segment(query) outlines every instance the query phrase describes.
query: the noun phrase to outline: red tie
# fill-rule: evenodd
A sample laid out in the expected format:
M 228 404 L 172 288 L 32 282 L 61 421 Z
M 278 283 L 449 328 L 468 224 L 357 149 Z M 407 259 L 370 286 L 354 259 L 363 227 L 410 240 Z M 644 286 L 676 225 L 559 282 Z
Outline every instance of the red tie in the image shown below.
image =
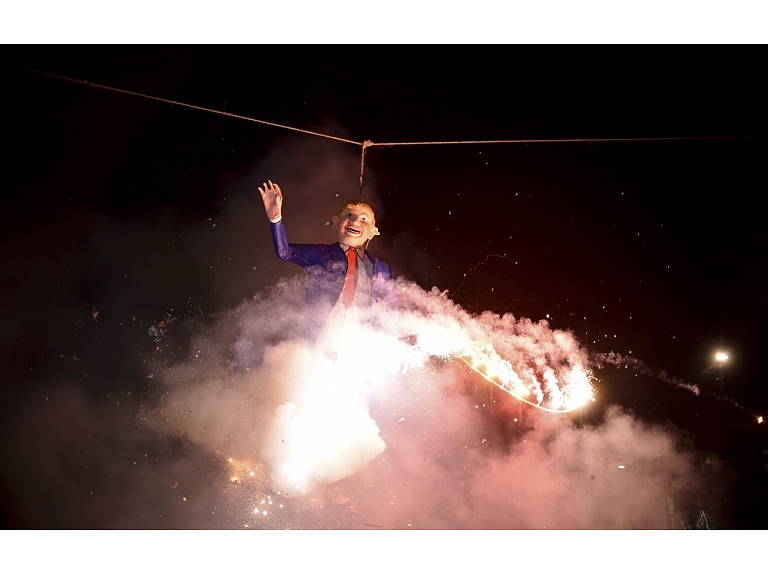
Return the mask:
M 356 250 L 354 247 L 350 247 L 347 252 L 347 269 L 342 293 L 342 297 L 345 307 L 349 308 L 351 306 L 355 296 L 357 275 L 356 273 L 358 261 L 357 260 Z

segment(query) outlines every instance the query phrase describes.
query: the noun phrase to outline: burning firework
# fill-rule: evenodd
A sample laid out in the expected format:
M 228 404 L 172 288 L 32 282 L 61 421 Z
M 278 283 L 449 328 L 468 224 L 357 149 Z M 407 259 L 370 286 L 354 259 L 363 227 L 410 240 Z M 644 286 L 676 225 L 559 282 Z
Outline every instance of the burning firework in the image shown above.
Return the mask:
M 556 413 L 570 412 L 593 400 L 594 392 L 587 358 L 571 333 L 551 329 L 546 321 L 535 323 L 525 319 L 518 320 L 511 313 L 501 317 L 488 312 L 479 316 L 473 316 L 448 300 L 443 294 L 433 290 L 427 307 L 422 300 L 406 302 L 405 310 L 396 320 L 398 325 L 407 326 L 411 329 L 418 349 L 427 355 L 461 360 L 484 379 L 518 400 L 537 408 Z M 405 288 L 402 293 L 413 293 Z
M 354 345 L 342 347 L 350 351 L 330 359 L 303 341 L 285 339 L 281 331 L 286 324 L 303 319 L 287 310 L 281 322 L 268 321 L 264 309 L 281 308 L 279 297 L 245 302 L 234 314 L 236 343 L 221 342 L 213 330 L 210 342 L 197 341 L 196 350 L 211 348 L 209 353 L 196 352 L 187 363 L 171 366 L 164 378 L 170 387 L 155 411 L 168 426 L 220 453 L 239 454 L 231 463 L 255 456 L 260 464 L 232 469 L 229 486 L 240 494 L 244 485 L 259 485 L 253 495 L 243 498 L 238 508 L 271 512 L 259 501 L 283 497 L 316 498 L 325 487 L 358 473 L 387 449 L 377 418 L 401 422 L 405 413 L 397 413 L 406 404 L 402 392 L 423 398 L 426 410 L 461 377 L 450 365 L 466 366 L 488 383 L 524 403 L 549 412 L 564 413 L 580 407 L 593 397 L 587 357 L 571 333 L 551 329 L 547 323 L 488 313 L 471 315 L 435 289 L 428 293 L 411 283 L 399 281 L 400 308 L 396 311 L 373 308 L 366 320 L 343 335 Z M 375 420 L 370 411 L 374 404 L 379 414 Z M 232 317 L 222 319 L 232 328 Z M 293 301 L 289 292 L 283 301 Z

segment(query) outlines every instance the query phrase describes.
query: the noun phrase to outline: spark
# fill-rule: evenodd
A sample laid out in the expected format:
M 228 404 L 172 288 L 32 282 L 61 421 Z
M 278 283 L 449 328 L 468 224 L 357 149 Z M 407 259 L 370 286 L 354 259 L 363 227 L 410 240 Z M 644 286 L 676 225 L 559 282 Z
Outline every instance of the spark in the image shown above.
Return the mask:
M 273 504 L 272 496 L 270 492 L 268 470 L 265 463 L 258 459 L 241 459 L 234 457 L 223 458 L 230 466 L 230 475 L 238 487 L 229 491 L 230 501 L 230 511 L 234 525 L 244 525 L 249 529 L 248 517 L 258 516 L 263 518 L 271 528 L 277 527 L 276 521 L 281 521 L 276 514 L 271 514 L 266 507 Z M 279 509 L 284 509 L 283 505 L 279 504 Z
M 400 313 L 389 314 L 382 321 L 383 326 L 393 332 L 399 342 L 407 341 L 411 346 L 407 351 L 384 345 L 366 345 L 365 349 L 383 349 L 380 365 L 387 365 L 393 361 L 407 362 L 411 368 L 426 368 L 431 357 L 441 362 L 462 361 L 475 373 L 514 398 L 538 408 L 557 413 L 566 413 L 587 404 L 594 395 L 589 359 L 571 332 L 552 329 L 546 319 L 536 322 L 510 314 L 500 315 L 488 312 L 477 315 L 467 312 L 435 287 L 427 294 L 419 288 L 407 289 L 409 285 L 402 285 L 399 291 Z
M 540 376 L 521 362 L 518 368 L 498 353 L 491 342 L 484 342 L 473 339 L 460 330 L 450 330 L 434 324 L 421 330 L 418 335 L 418 347 L 423 349 L 430 355 L 445 359 L 453 358 L 461 361 L 485 380 L 518 400 L 535 407 L 553 413 L 567 413 L 585 405 L 594 395 L 588 371 L 577 362 L 572 365 L 542 366 Z M 555 337 L 555 344 L 559 343 Z
M 578 383 L 570 388 L 567 395 L 557 392 L 558 388 L 554 386 L 550 387 L 552 407 L 542 405 L 541 400 L 534 402 L 525 398 L 531 393 L 519 380 L 510 382 L 514 378 L 518 378 L 514 371 L 503 372 L 501 367 L 505 367 L 503 359 L 499 358 L 500 365 L 489 362 L 484 364 L 485 372 L 464 357 L 458 357 L 485 380 L 520 401 L 537 408 L 552 413 L 568 413 L 581 407 L 591 400 L 594 401 L 593 390 L 588 377 L 584 372 L 574 372 L 574 379 Z M 558 382 L 550 375 L 547 382 L 551 385 Z
M 513 264 L 517 264 L 517 262 L 511 259 L 505 254 L 488 254 L 484 261 L 479 262 L 465 273 L 463 274 L 463 278 L 460 284 L 453 292 L 454 294 L 460 292 L 465 282 L 468 275 L 483 265 L 487 264 L 491 258 L 500 258 L 505 260 Z

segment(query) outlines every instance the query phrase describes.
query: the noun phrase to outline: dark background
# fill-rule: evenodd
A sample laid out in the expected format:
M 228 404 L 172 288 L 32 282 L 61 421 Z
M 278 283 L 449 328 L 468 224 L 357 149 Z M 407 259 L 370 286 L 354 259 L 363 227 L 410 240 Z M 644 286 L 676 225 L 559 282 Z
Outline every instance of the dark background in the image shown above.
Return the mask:
M 8 527 L 58 527 L 14 499 L 21 451 L 17 426 L 29 424 L 26 446 L 46 440 L 41 422 L 23 419 L 28 401 L 40 401 L 56 381 L 74 381 L 93 397 L 146 392 L 142 359 L 154 345 L 146 330 L 169 314 L 179 318 L 216 314 L 272 284 L 284 270 L 266 262 L 266 271 L 254 273 L 250 234 L 264 222 L 255 185 L 286 171 L 268 169 L 273 151 L 298 146 L 307 156 L 345 153 L 339 194 L 358 196 L 360 146 L 50 77 L 43 72 L 355 141 L 381 143 L 584 139 L 593 141 L 563 142 L 373 146 L 366 150 L 362 195 L 375 200 L 382 235 L 374 246 L 401 274 L 427 289 L 435 285 L 471 312 L 511 313 L 572 331 L 596 359 L 609 351 L 638 361 L 627 369 L 597 368 L 597 406 L 584 416 L 598 421 L 602 406 L 617 402 L 647 421 L 670 421 L 690 434 L 702 459 L 718 457 L 730 482 L 722 528 L 766 528 L 766 428 L 756 418 L 766 414 L 766 209 L 768 115 L 760 74 L 746 73 L 740 64 L 759 61 L 760 50 L 710 47 L 342 46 L 234 46 L 4 46 L 1 184 L 6 204 L 0 217 L 2 317 L 0 364 L 5 420 L 15 428 L 4 440 L 3 496 Z M 201 230 L 218 221 L 234 197 L 252 209 L 253 228 L 213 251 Z M 718 348 L 729 352 L 730 362 L 718 368 L 712 358 Z M 192 236 L 199 249 L 179 250 L 177 244 Z M 680 382 L 700 387 L 699 397 L 680 387 Z M 109 431 L 104 430 L 103 449 L 109 451 Z

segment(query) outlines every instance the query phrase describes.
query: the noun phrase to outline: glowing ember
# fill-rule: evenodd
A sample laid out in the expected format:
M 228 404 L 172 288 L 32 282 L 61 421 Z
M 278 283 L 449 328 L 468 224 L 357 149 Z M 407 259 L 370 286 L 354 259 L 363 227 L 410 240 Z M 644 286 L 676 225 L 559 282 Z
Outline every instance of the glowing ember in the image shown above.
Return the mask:
M 273 497 L 280 495 L 272 492 L 269 486 L 270 482 L 268 468 L 263 461 L 256 459 L 241 459 L 230 457 L 225 460 L 229 465 L 231 487 L 228 493 L 230 501 L 229 511 L 233 525 L 241 525 L 247 528 L 274 528 L 283 527 L 287 517 L 279 517 L 271 512 L 270 506 L 280 509 L 285 509 L 282 503 L 275 504 Z M 255 516 L 261 518 L 256 524 L 246 523 L 242 521 Z

